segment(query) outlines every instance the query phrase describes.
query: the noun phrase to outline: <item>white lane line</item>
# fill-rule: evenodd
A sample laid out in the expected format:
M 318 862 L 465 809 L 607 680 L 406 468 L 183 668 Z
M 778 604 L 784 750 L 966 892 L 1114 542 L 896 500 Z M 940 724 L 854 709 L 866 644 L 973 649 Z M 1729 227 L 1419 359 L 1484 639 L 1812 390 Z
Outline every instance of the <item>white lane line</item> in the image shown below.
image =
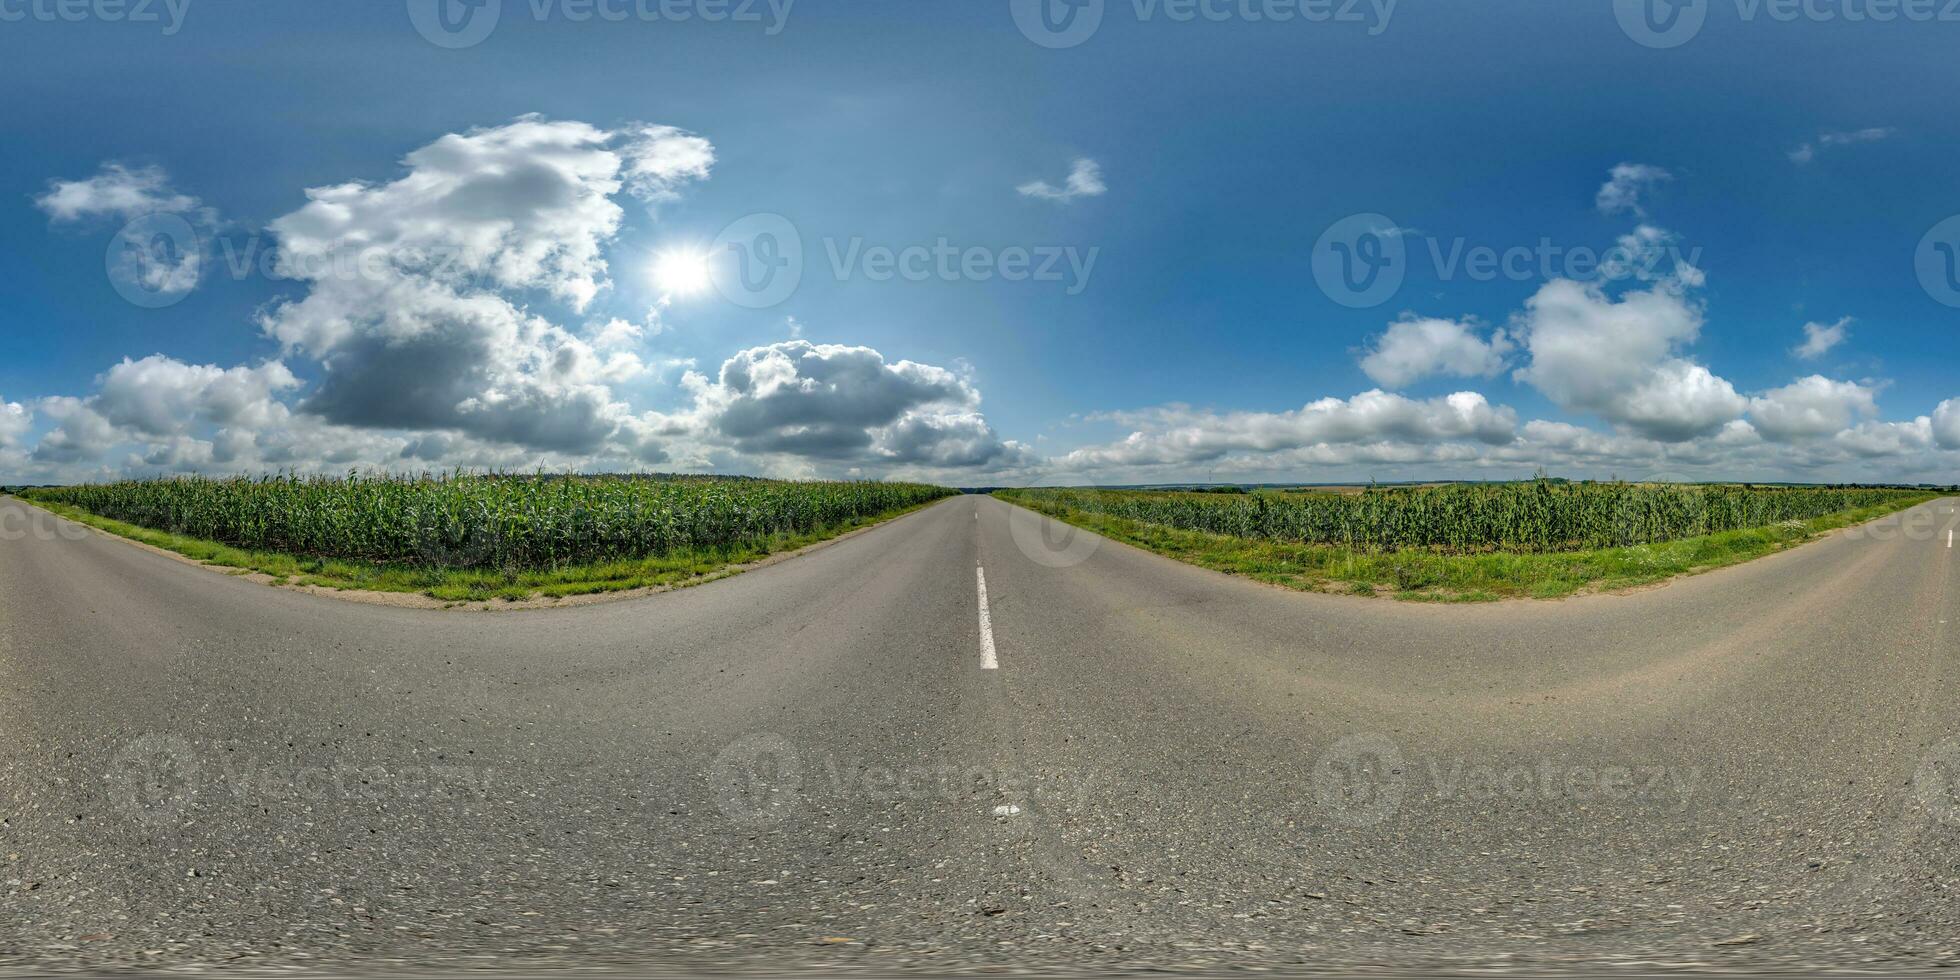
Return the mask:
M 998 670 L 997 655 L 991 625 L 991 621 L 984 568 L 976 566 L 978 599 L 978 617 L 981 639 L 981 670 Z
M 1947 548 L 1952 549 L 1954 545 L 1954 529 L 1949 529 Z

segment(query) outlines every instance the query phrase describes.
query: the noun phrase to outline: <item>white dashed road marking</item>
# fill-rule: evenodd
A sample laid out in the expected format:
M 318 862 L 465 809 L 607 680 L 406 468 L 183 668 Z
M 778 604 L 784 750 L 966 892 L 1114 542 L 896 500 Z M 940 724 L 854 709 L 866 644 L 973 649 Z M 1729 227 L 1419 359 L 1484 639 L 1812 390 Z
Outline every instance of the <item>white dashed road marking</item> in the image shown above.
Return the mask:
M 994 638 L 991 627 L 991 621 L 984 568 L 976 566 L 978 601 L 978 612 L 981 641 L 981 669 L 986 670 L 998 670 L 998 664 Z

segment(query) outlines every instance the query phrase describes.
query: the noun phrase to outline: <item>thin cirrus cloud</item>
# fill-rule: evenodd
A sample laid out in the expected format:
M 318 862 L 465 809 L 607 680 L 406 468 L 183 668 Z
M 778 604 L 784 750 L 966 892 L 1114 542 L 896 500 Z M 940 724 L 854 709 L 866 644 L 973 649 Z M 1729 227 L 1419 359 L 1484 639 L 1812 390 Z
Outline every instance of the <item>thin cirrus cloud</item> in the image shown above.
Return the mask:
M 1100 163 L 1092 159 L 1080 158 L 1075 161 L 1064 185 L 1057 187 L 1045 180 L 1036 180 L 1021 185 L 1016 189 L 1021 196 L 1060 203 L 1069 203 L 1082 198 L 1102 196 L 1107 190 Z
M 1803 143 L 1789 152 L 1788 156 L 1791 161 L 1800 165 L 1812 162 L 1821 151 L 1850 145 L 1883 141 L 1895 136 L 1898 130 L 1890 127 L 1871 127 L 1857 130 L 1828 132 L 1822 133 L 1813 141 Z

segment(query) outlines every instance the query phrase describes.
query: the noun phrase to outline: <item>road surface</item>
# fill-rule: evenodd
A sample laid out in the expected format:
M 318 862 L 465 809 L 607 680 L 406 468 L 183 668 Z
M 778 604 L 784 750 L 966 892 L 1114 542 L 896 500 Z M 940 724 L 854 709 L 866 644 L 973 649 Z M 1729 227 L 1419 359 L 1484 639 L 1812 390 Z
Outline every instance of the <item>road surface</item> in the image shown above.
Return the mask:
M 691 590 L 575 609 L 496 614 L 396 609 L 276 590 L 182 563 L 0 500 L 0 968 L 167 967 L 546 971 L 558 967 L 860 971 L 1352 969 L 1950 968 L 1960 963 L 1960 607 L 1951 500 L 1764 560 L 1630 595 L 1472 606 L 1431 606 L 1281 592 L 1101 541 L 988 498 L 960 497 L 785 563 Z

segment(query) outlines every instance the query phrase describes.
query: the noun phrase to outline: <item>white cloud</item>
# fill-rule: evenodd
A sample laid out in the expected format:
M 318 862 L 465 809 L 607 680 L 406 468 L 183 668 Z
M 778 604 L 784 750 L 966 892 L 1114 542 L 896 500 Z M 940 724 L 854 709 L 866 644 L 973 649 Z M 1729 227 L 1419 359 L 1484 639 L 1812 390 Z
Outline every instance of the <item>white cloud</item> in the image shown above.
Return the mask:
M 159 167 L 130 168 L 118 163 L 104 163 L 96 175 L 80 180 L 53 180 L 48 191 L 36 199 L 36 205 L 56 222 L 70 222 L 97 217 L 109 217 L 125 221 L 153 213 L 184 213 L 200 209 L 199 200 L 170 188 L 168 174 Z
M 1068 203 L 1080 198 L 1102 196 L 1107 190 L 1100 165 L 1090 158 L 1082 158 L 1075 161 L 1064 187 L 1058 188 L 1044 180 L 1037 180 L 1018 186 L 1017 191 L 1023 196 L 1063 203 Z
M 1669 280 L 1613 299 L 1597 285 L 1556 278 L 1529 299 L 1517 325 L 1531 360 L 1514 375 L 1537 388 L 1565 409 L 1596 414 L 1633 435 L 1669 442 L 1685 441 L 1714 431 L 1742 414 L 1748 403 L 1728 382 L 1676 353 L 1697 339 L 1704 319 L 1700 305 L 1686 296 L 1684 283 Z
M 1943 401 L 1939 404 L 1930 418 L 1931 429 L 1939 447 L 1951 450 L 1960 450 L 1960 398 Z
M 1481 338 L 1479 324 L 1432 318 L 1418 318 L 1411 314 L 1391 324 L 1373 343 L 1359 365 L 1372 380 L 1390 388 L 1401 388 L 1433 375 L 1492 378 L 1504 371 L 1512 344 L 1502 329 L 1493 332 L 1488 340 Z
M 1851 317 L 1844 317 L 1829 325 L 1813 322 L 1804 324 L 1805 341 L 1791 350 L 1793 356 L 1807 360 L 1815 360 L 1843 342 L 1847 337 L 1847 328 L 1853 321 Z
M 1924 415 L 1909 422 L 1885 422 L 1869 421 L 1837 434 L 1835 440 L 1837 445 L 1856 456 L 1870 459 L 1921 456 L 1933 448 L 1935 443 L 1930 419 Z
M 41 438 L 33 453 L 34 460 L 52 463 L 70 463 L 96 459 L 116 444 L 119 438 L 114 426 L 105 419 L 83 400 L 69 396 L 56 396 L 41 400 L 39 407 L 40 412 L 58 422 L 56 427 Z
M 643 125 L 630 129 L 624 149 L 627 162 L 625 173 L 627 190 L 644 201 L 659 203 L 677 199 L 679 188 L 689 181 L 706 181 L 716 160 L 714 146 L 706 139 L 671 126 Z
M 118 287 L 136 290 L 138 295 L 169 301 L 196 287 L 205 257 L 205 239 L 218 222 L 216 212 L 170 186 L 168 175 L 159 167 L 132 168 L 109 161 L 93 177 L 69 181 L 57 180 L 34 202 L 57 224 L 69 224 L 100 217 L 125 222 L 119 246 L 108 256 L 108 273 Z
M 1740 414 L 1747 404 L 1730 382 L 1715 375 L 1703 366 L 1681 359 L 1670 359 L 1656 366 L 1642 382 L 1614 404 L 1611 420 L 1631 432 L 1660 441 L 1683 441 L 1704 435 L 1725 425 Z
M 1183 465 L 1214 461 L 1232 453 L 1270 453 L 1319 447 L 1394 444 L 1418 445 L 1465 440 L 1497 446 L 1513 440 L 1517 421 L 1513 409 L 1491 406 L 1481 393 L 1459 392 L 1445 397 L 1419 401 L 1374 389 L 1347 400 L 1324 398 L 1295 411 L 1279 413 L 1247 412 L 1216 413 L 1175 406 L 1108 417 L 1138 428 L 1118 442 L 1075 450 L 1056 462 L 1067 469 Z
M 31 411 L 20 403 L 10 403 L 0 400 L 0 449 L 10 449 L 18 446 L 31 427 L 34 417 Z
M 254 368 L 238 367 L 223 369 L 210 365 L 190 365 L 158 354 L 136 361 L 126 359 L 106 372 L 90 405 L 111 424 L 133 432 L 159 437 L 188 433 L 194 425 L 235 426 L 260 429 L 284 422 L 288 411 L 274 396 L 298 387 L 300 381 L 278 360 Z
M 1698 250 L 1683 254 L 1674 235 L 1665 229 L 1643 223 L 1630 232 L 1618 238 L 1614 246 L 1602 258 L 1594 280 L 1601 282 L 1637 281 L 1642 282 L 1673 281 L 1684 287 L 1697 288 L 1704 284 L 1706 275 L 1689 260 L 1700 255 Z
M 646 371 L 637 354 L 623 349 L 649 328 L 613 319 L 586 342 L 503 294 L 537 289 L 583 311 L 610 285 L 604 251 L 619 229 L 622 211 L 612 198 L 624 189 L 650 200 L 670 199 L 684 183 L 705 177 L 715 157 L 708 141 L 669 127 L 639 126 L 622 133 L 528 115 L 507 125 L 446 136 L 407 155 L 405 176 L 384 184 L 349 183 L 310 190 L 307 206 L 272 223 L 282 267 L 310 284 L 306 297 L 270 309 L 261 326 L 290 352 L 303 352 L 321 361 L 325 378 L 301 409 L 331 423 L 380 430 L 444 430 L 548 452 L 587 454 L 603 451 L 632 413 L 608 387 Z M 359 276 L 334 273 L 349 254 L 364 256 Z
M 1780 441 L 1811 439 L 1834 435 L 1850 427 L 1855 419 L 1869 419 L 1878 413 L 1874 389 L 1852 382 L 1831 380 L 1818 375 L 1812 375 L 1780 388 L 1771 390 L 1750 400 L 1749 415 L 1756 428 L 1767 438 Z
M 1663 268 L 1673 236 L 1645 223 L 1620 240 L 1633 290 L 1560 280 L 1545 283 L 1506 328 L 1406 315 L 1370 342 L 1360 366 L 1388 388 L 1436 376 L 1495 378 L 1518 350 L 1526 363 L 1514 374 L 1569 411 L 1595 414 L 1611 431 L 1558 420 L 1527 421 L 1473 390 L 1421 401 L 1381 390 L 1314 401 L 1294 411 L 1204 411 L 1176 405 L 1095 418 L 1128 425 L 1129 436 L 1041 461 L 1027 445 L 1001 438 L 980 410 L 981 395 L 967 370 L 892 359 L 869 347 L 787 341 L 736 352 L 711 377 L 645 347 L 663 329 L 662 308 L 618 314 L 608 308 L 608 254 L 621 225 L 623 195 L 660 203 L 711 171 L 715 148 L 705 139 L 668 127 L 638 125 L 614 131 L 527 116 L 507 125 L 444 137 L 409 154 L 395 180 L 315 188 L 306 206 L 272 223 L 281 265 L 305 291 L 263 312 L 259 326 L 284 349 L 280 359 L 226 369 L 158 355 L 111 365 L 88 395 L 0 405 L 0 464 L 10 478 L 61 481 L 161 472 L 333 472 L 355 467 L 621 470 L 648 467 L 797 476 L 897 475 L 953 482 L 1003 482 L 1118 473 L 1187 480 L 1220 466 L 1235 476 L 1519 476 L 1541 466 L 1563 474 L 1777 479 L 1867 479 L 1876 464 L 1893 474 L 1951 474 L 1960 450 L 1960 398 L 1910 422 L 1879 422 L 1873 388 L 1813 376 L 1749 399 L 1685 353 L 1702 329 L 1701 272 L 1679 256 Z M 104 170 L 114 179 L 83 189 L 53 189 L 44 208 L 59 221 L 150 206 L 199 208 L 154 172 Z M 643 411 L 615 392 L 618 386 L 686 368 L 676 411 Z M 1666 173 L 1629 164 L 1602 192 L 1602 209 L 1638 211 L 1641 193 Z M 1081 161 L 1065 188 L 1023 192 L 1065 201 L 1105 190 L 1092 161 Z M 23 444 L 39 420 L 54 426 L 30 451 Z
M 1789 158 L 1797 164 L 1806 164 L 1812 161 L 1821 149 L 1886 140 L 1896 134 L 1896 130 L 1888 127 L 1871 127 L 1859 130 L 1827 132 L 1823 133 L 1813 142 L 1807 142 L 1790 151 Z
M 406 156 L 407 175 L 386 184 L 353 182 L 307 190 L 308 205 L 270 223 L 279 241 L 281 269 L 314 283 L 316 292 L 344 279 L 418 277 L 459 289 L 478 283 L 505 289 L 540 289 L 582 310 L 607 284 L 602 247 L 616 234 L 623 212 L 610 198 L 621 189 L 624 160 L 612 147 L 621 136 L 584 124 L 526 116 L 504 126 L 448 135 Z M 330 275 L 333 259 L 345 261 L 354 254 L 369 256 L 380 276 Z
M 1673 179 L 1669 172 L 1657 166 L 1633 163 L 1621 163 L 1611 169 L 1608 180 L 1596 194 L 1596 206 L 1600 212 L 1607 214 L 1630 212 L 1638 216 L 1645 216 L 1640 197 L 1657 184 Z
M 754 456 L 783 454 L 835 462 L 962 466 L 998 464 L 1017 449 L 1001 441 L 976 411 L 981 397 L 967 380 L 944 368 L 907 361 L 888 362 L 876 349 L 791 340 L 741 351 L 723 363 L 717 380 L 693 372 L 683 381 L 696 398 L 692 411 L 678 420 L 700 440 L 723 443 L 737 452 Z
M 272 222 L 278 268 L 305 286 L 303 294 L 264 310 L 259 326 L 285 350 L 283 358 L 253 367 L 196 366 L 158 355 L 110 367 L 86 398 L 48 399 L 40 408 L 56 427 L 37 447 L 36 466 L 69 474 L 115 471 L 108 455 L 124 451 L 123 471 L 215 467 L 235 472 L 290 467 L 310 472 L 351 465 L 452 465 L 608 469 L 654 464 L 795 475 L 961 470 L 1031 464 L 1027 448 L 1000 439 L 978 411 L 980 395 L 967 378 L 942 367 L 886 358 L 872 348 L 785 343 L 738 352 L 713 381 L 693 372 L 681 380 L 693 404 L 677 414 L 637 413 L 612 387 L 651 374 L 641 346 L 664 327 L 658 306 L 639 320 L 600 313 L 573 333 L 550 320 L 541 295 L 579 313 L 596 305 L 609 286 L 606 254 L 621 225 L 620 194 L 660 203 L 710 173 L 716 154 L 708 140 L 670 127 L 637 125 L 618 131 L 531 116 L 500 126 L 445 136 L 406 155 L 403 173 L 385 183 L 351 182 L 311 189 L 305 207 Z M 136 174 L 134 184 L 155 197 L 164 186 L 160 175 Z M 305 387 L 288 366 L 313 361 L 318 380 Z M 82 213 L 77 190 L 67 190 L 59 208 Z

